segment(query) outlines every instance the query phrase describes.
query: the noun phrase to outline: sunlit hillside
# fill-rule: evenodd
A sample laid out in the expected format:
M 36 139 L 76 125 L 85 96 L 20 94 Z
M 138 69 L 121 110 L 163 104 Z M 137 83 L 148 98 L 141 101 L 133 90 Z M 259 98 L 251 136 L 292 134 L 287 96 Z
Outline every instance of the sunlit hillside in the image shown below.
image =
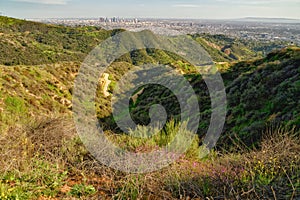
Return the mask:
M 300 109 L 299 105 L 300 87 L 300 48 L 295 46 L 280 47 L 284 44 L 266 44 L 229 38 L 222 35 L 197 34 L 188 36 L 196 41 L 209 53 L 219 70 L 224 81 L 227 97 L 227 114 L 224 128 L 216 147 L 205 157 L 201 158 L 203 139 L 209 126 L 212 111 L 209 92 L 202 76 L 194 70 L 193 66 L 179 56 L 161 50 L 149 49 L 138 50 L 124 55 L 115 61 L 106 71 L 108 86 L 104 90 L 99 83 L 95 103 L 97 118 L 102 126 L 106 136 L 123 150 L 140 153 L 157 151 L 170 143 L 177 133 L 186 133 L 190 130 L 179 130 L 180 107 L 173 93 L 158 85 L 145 86 L 137 91 L 130 101 L 130 113 L 133 120 L 140 126 L 126 135 L 117 125 L 112 115 L 111 101 L 118 81 L 134 67 L 148 63 L 167 65 L 176 70 L 188 81 L 195 91 L 200 108 L 199 115 L 201 120 L 189 149 L 172 164 L 158 171 L 143 174 L 127 173 L 115 170 L 98 162 L 83 144 L 78 135 L 72 117 L 74 82 L 83 61 L 90 51 L 102 41 L 124 30 L 105 30 L 100 28 L 85 26 L 73 27 L 50 25 L 4 17 L 0 17 L 0 200 L 47 199 L 277 199 L 300 199 Z M 151 135 L 144 126 L 150 122 L 149 109 L 153 104 L 162 104 L 168 113 L 168 123 L 152 137 L 137 138 L 133 136 Z M 154 33 L 149 32 L 148 37 L 154 37 Z M 186 142 L 183 137 L 180 143 Z

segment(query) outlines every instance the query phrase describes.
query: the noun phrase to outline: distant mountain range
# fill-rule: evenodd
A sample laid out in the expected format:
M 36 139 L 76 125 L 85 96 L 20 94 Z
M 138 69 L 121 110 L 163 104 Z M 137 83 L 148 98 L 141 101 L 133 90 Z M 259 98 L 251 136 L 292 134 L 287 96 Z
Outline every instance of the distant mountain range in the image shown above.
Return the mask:
M 247 17 L 245 18 L 233 19 L 233 21 L 237 21 L 254 22 L 259 22 L 276 23 L 300 23 L 300 19 L 283 18 L 268 18 L 252 17 Z

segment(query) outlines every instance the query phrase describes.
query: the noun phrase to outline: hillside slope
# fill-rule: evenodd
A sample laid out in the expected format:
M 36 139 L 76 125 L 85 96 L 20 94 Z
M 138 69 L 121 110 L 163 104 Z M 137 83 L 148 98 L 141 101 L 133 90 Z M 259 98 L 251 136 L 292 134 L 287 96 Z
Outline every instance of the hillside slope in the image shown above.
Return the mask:
M 120 30 L 108 31 L 94 27 L 80 27 L 76 28 L 43 24 L 35 22 L 21 20 L 0 16 L 0 64 L 7 65 L 30 65 L 43 64 L 64 61 L 82 61 L 91 50 L 102 41 L 119 31 Z
M 135 122 L 144 125 L 149 124 L 149 109 L 152 104 L 161 103 L 168 112 L 170 120 L 163 130 L 148 137 L 153 132 L 142 126 L 125 135 L 117 128 L 112 117 L 111 99 L 117 83 L 133 66 L 148 63 L 165 64 L 174 68 L 189 81 L 198 96 L 201 119 L 198 132 L 188 150 L 169 166 L 155 172 L 139 174 L 118 171 L 97 161 L 78 137 L 72 116 L 72 100 L 74 80 L 81 65 L 81 61 L 96 43 L 121 30 L 107 31 L 91 27 L 78 27 L 74 28 L 48 25 L 9 18 L 0 17 L 0 47 L 0 200 L 63 199 L 234 199 L 300 199 L 300 142 L 299 138 L 300 110 L 299 104 L 300 88 L 300 48 L 292 47 L 272 52 L 263 58 L 252 58 L 252 47 L 247 46 L 242 50 L 236 48 L 236 42 L 222 36 L 196 36 L 196 40 L 209 50 L 221 71 L 226 87 L 228 103 L 228 112 L 224 131 L 217 147 L 206 157 L 202 158 L 204 148 L 199 145 L 207 129 L 211 113 L 211 105 L 209 93 L 201 75 L 197 74 L 191 65 L 178 56 L 162 51 L 147 49 L 132 52 L 115 61 L 107 70 L 104 82 L 109 83 L 108 91 L 111 95 L 106 97 L 100 84 L 97 93 L 96 104 L 97 116 L 103 126 L 108 139 L 122 149 L 139 154 L 160 150 L 169 145 L 175 135 L 179 135 L 178 145 L 180 149 L 186 142 L 186 137 L 181 137 L 187 130 L 180 131 L 176 121 L 181 110 L 176 98 L 171 91 L 158 85 L 150 85 L 138 89 L 130 101 L 130 113 Z M 139 159 L 125 167 L 144 168 L 145 163 Z M 238 59 L 228 56 L 230 52 L 239 55 Z M 147 37 L 155 37 L 150 31 Z M 154 161 L 162 162 L 156 156 Z M 175 84 L 180 89 L 184 88 L 179 84 Z M 239 61 L 251 57 L 249 61 Z M 248 148 L 254 145 L 259 148 Z M 167 154 L 166 159 L 171 159 Z
M 52 112 L 70 113 L 73 81 L 80 66 L 80 60 L 99 42 L 121 30 L 107 31 L 92 27 L 68 27 L 47 25 L 4 17 L 0 17 L 1 51 L 0 64 L 14 65 L 9 67 L 1 66 L 0 89 L 0 105 L 2 116 L 8 116 L 7 112 L 16 112 L 15 115 L 22 113 L 33 115 L 38 112 L 48 114 Z M 226 86 L 228 102 L 228 114 L 224 133 L 228 135 L 236 133 L 248 142 L 258 139 L 257 133 L 268 123 L 280 123 L 292 125 L 299 125 L 299 110 L 297 97 L 299 93 L 299 48 L 294 47 L 272 52 L 265 58 L 248 61 L 236 62 L 221 72 Z M 193 86 L 199 98 L 201 120 L 198 132 L 201 137 L 206 132 L 210 116 L 210 102 L 207 88 L 200 75 L 193 74 L 190 66 L 175 55 L 158 50 L 147 49 L 132 52 L 121 57 L 107 71 L 111 83 L 108 88 L 111 93 L 117 81 L 135 65 L 147 63 L 156 63 L 167 64 L 182 71 Z M 149 86 L 143 92 L 131 107 L 132 116 L 137 123 L 145 124 L 149 123 L 148 108 L 155 103 L 161 103 L 161 99 L 165 99 L 164 104 L 169 111 L 170 117 L 175 116 L 180 112 L 179 107 L 172 103 L 177 101 L 171 93 L 162 92 L 163 88 Z M 254 56 L 255 52 L 235 40 L 222 36 L 195 35 L 194 40 L 204 43 L 204 48 L 211 48 L 210 52 L 217 51 L 221 57 L 230 62 L 235 59 L 223 52 L 225 48 L 230 48 L 232 53 L 239 55 L 239 60 Z M 115 126 L 111 117 L 110 97 L 106 98 L 98 89 L 96 104 L 99 119 L 111 129 Z M 28 66 L 15 64 L 28 64 Z M 152 33 L 148 32 L 150 38 Z
M 286 124 L 299 126 L 300 118 L 300 112 L 298 95 L 300 97 L 300 72 L 299 68 L 300 62 L 300 48 L 288 48 L 277 52 L 270 54 L 265 58 L 254 61 L 238 63 L 222 74 L 226 87 L 228 103 L 228 113 L 224 133 L 228 136 L 232 134 L 237 134 L 250 145 L 254 141 L 259 141 L 261 131 L 265 128 L 267 124 Z M 68 62 L 52 65 L 30 66 L 0 67 L 1 72 L 0 83 L 0 103 L 2 122 L 5 122 L 4 116 L 9 116 L 8 113 L 16 115 L 25 114 L 35 115 L 44 113 L 46 115 L 54 112 L 61 113 L 70 113 L 73 81 L 81 64 Z M 170 117 L 175 116 L 180 113 L 180 109 L 172 93 L 166 92 L 164 88 L 157 86 L 149 86 L 144 89 L 143 93 L 138 96 L 137 103 L 131 105 L 131 110 L 132 116 L 138 124 L 147 124 L 149 121 L 148 110 L 150 106 L 156 103 L 162 103 L 170 113 Z M 210 116 L 210 103 L 209 94 L 206 86 L 200 75 L 187 74 L 186 77 L 190 82 L 199 96 L 199 103 L 201 111 L 201 121 L 198 132 L 201 137 L 204 134 L 208 127 Z M 105 98 L 99 89 L 98 91 L 97 106 L 98 116 L 108 127 L 114 129 L 113 120 L 109 119 L 111 111 L 110 102 L 111 97 Z M 134 65 L 128 63 L 117 62 L 109 69 L 110 79 L 113 83 L 109 87 L 112 93 L 114 83 L 119 80 L 122 75 Z
M 300 48 L 288 48 L 269 54 L 266 58 L 253 61 L 248 61 L 235 64 L 228 70 L 222 74 L 226 87 L 228 106 L 228 110 L 224 133 L 225 138 L 236 133 L 243 141 L 249 145 L 259 141 L 261 137 L 260 133 L 267 127 L 271 125 L 280 125 L 297 126 L 299 129 L 300 119 L 300 109 L 299 105 L 300 87 Z M 176 117 L 180 111 L 180 107 L 172 93 L 163 92 L 163 88 L 156 86 L 145 87 L 143 92 L 139 97 L 138 104 L 133 104 L 131 110 L 136 121 L 142 124 L 149 122 L 149 116 L 146 114 L 151 105 L 161 102 L 164 98 L 167 110 L 171 110 L 173 117 Z M 202 78 L 197 75 L 186 75 L 199 97 L 199 105 L 201 109 L 201 120 L 198 132 L 201 137 L 206 133 L 209 123 L 211 111 L 210 110 L 210 99 L 208 90 Z
M 123 30 L 106 30 L 96 27 L 82 26 L 84 27 L 70 27 L 54 25 L 50 25 L 0 16 L 0 64 L 5 65 L 33 65 L 50 63 L 64 61 L 83 61 L 87 54 L 102 41 Z M 249 41 L 245 41 L 229 38 L 223 35 L 196 34 L 192 36 L 212 57 L 215 62 L 227 62 L 251 59 L 262 56 L 262 52 L 269 52 L 271 49 L 280 47 L 284 44 L 253 44 Z M 152 59 L 157 60 L 156 55 L 162 54 L 151 51 L 137 51 L 137 53 L 123 56 L 123 61 L 127 61 L 134 64 L 139 63 L 139 57 L 155 57 Z M 172 55 L 164 55 L 163 64 L 173 59 Z M 246 44 L 252 44 L 248 47 Z

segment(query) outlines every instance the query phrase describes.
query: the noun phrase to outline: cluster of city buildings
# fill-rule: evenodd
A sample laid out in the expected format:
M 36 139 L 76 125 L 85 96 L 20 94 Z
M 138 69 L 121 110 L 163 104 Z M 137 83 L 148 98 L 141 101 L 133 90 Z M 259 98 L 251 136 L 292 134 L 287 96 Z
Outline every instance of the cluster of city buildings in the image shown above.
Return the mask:
M 102 27 L 106 29 L 113 29 L 120 28 L 132 31 L 138 31 L 146 29 L 154 31 L 155 33 L 168 35 L 181 34 L 210 33 L 208 34 L 223 34 L 229 36 L 252 40 L 267 41 L 284 41 L 300 45 L 300 22 L 291 22 L 291 23 L 271 21 L 270 20 L 265 22 L 261 20 L 257 21 L 229 20 L 209 20 L 175 19 L 148 19 L 126 18 L 115 17 L 111 18 L 103 17 L 99 18 L 87 18 L 65 19 L 47 19 L 37 20 L 45 23 L 60 24 L 71 26 L 95 26 Z

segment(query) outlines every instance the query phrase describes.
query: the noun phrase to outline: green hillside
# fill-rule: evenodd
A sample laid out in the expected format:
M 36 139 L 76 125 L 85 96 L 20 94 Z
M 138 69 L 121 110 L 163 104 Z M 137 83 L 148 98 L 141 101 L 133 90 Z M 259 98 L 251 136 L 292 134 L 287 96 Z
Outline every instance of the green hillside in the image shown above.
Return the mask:
M 114 30 L 110 31 L 95 27 L 69 27 L 53 25 L 48 25 L 35 22 L 21 20 L 0 16 L 0 46 L 1 44 L 0 64 L 5 65 L 33 65 L 42 64 L 65 61 L 82 61 L 88 53 L 102 41 L 122 30 Z M 245 41 L 234 39 L 221 35 L 214 36 L 205 34 L 197 35 L 192 36 L 195 40 L 199 42 L 212 57 L 215 62 L 226 62 L 252 59 L 261 56 L 263 52 L 270 52 L 272 49 L 281 47 L 285 44 L 262 44 L 258 45 L 250 42 L 246 42 L 250 47 L 247 46 Z M 149 56 L 154 56 L 154 60 L 157 60 L 157 56 L 162 53 L 153 54 L 153 52 L 145 52 L 139 51 L 138 55 L 132 54 L 129 60 L 124 56 L 125 61 L 128 61 L 134 64 L 138 63 L 137 59 L 145 53 Z M 169 55 L 166 55 L 163 62 L 170 61 Z
M 0 45 L 4 45 L 0 60 L 1 65 L 0 100 L 0 107 L 3 111 L 1 115 L 4 125 L 8 114 L 12 112 L 16 115 L 33 116 L 37 113 L 46 115 L 50 113 L 71 113 L 71 107 L 73 81 L 80 66 L 80 62 L 96 44 L 119 31 L 107 31 L 92 27 L 69 27 L 49 25 L 4 17 L 0 17 L 2 35 Z M 225 82 L 228 102 L 228 113 L 224 133 L 225 137 L 232 134 L 236 134 L 249 144 L 259 141 L 261 131 L 269 124 L 299 125 L 299 117 L 297 95 L 299 91 L 299 48 L 293 47 L 271 52 L 264 58 L 254 58 L 259 55 L 253 51 L 251 46 L 247 47 L 241 41 L 220 35 L 212 36 L 204 34 L 193 36 L 212 56 L 215 60 L 224 61 L 228 64 L 226 68 L 222 68 L 222 76 Z M 167 64 L 184 72 L 186 77 L 194 87 L 195 91 L 199 96 L 199 103 L 201 110 L 201 121 L 198 132 L 202 138 L 208 127 L 210 116 L 210 102 L 207 88 L 200 75 L 194 75 L 190 65 L 175 55 L 159 50 L 146 49 L 132 52 L 121 57 L 108 69 L 109 77 L 112 82 L 109 87 L 109 92 L 113 92 L 115 83 L 136 64 L 153 63 Z M 179 107 L 171 93 L 162 92 L 162 88 L 158 86 L 145 88 L 143 93 L 138 97 L 137 103 L 131 106 L 131 114 L 137 123 L 146 125 L 149 121 L 148 110 L 154 103 L 161 103 L 160 98 L 167 100 L 163 103 L 169 112 L 170 119 L 180 113 Z M 110 98 L 105 98 L 99 88 L 96 99 L 98 116 L 103 125 L 115 129 L 114 121 L 111 116 Z M 225 54 L 224 49 L 230 48 L 235 57 Z M 7 62 L 18 65 L 6 67 Z M 50 49 L 42 52 L 39 47 Z M 26 42 L 26 45 L 20 48 L 22 42 Z M 237 61 L 251 58 L 251 61 Z M 149 37 L 154 37 L 153 33 L 148 33 Z M 51 50 L 51 55 L 44 55 Z M 15 64 L 13 59 L 20 59 Z M 16 104 L 20 104 L 20 108 Z
M 53 199 L 300 199 L 300 193 L 300 130 L 300 109 L 299 105 L 300 87 L 300 47 L 283 47 L 285 43 L 260 43 L 256 41 L 245 41 L 221 35 L 198 34 L 190 36 L 201 45 L 209 53 L 219 69 L 225 84 L 228 104 L 226 122 L 219 142 L 209 155 L 199 159 L 205 149 L 200 146 L 208 128 L 211 116 L 211 104 L 209 92 L 202 76 L 197 73 L 193 67 L 179 56 L 172 53 L 154 49 L 144 49 L 128 53 L 116 60 L 106 71 L 110 83 L 107 90 L 111 95 L 106 98 L 100 85 L 96 94 L 96 109 L 98 118 L 108 139 L 123 149 L 136 153 L 154 152 L 170 144 L 176 134 L 183 134 L 183 138 L 179 140 L 179 147 L 186 143 L 184 133 L 191 133 L 187 130 L 179 130 L 179 122 L 180 107 L 177 99 L 172 92 L 159 85 L 151 85 L 140 88 L 130 100 L 130 113 L 133 120 L 141 126 L 125 134 L 118 128 L 112 116 L 111 100 L 117 82 L 135 66 L 150 63 L 167 65 L 179 71 L 192 86 L 198 98 L 201 121 L 190 148 L 175 162 L 161 170 L 143 174 L 127 173 L 115 170 L 100 163 L 91 155 L 78 137 L 72 116 L 72 100 L 74 81 L 83 60 L 94 47 L 102 41 L 123 30 L 105 30 L 95 27 L 72 27 L 49 25 L 0 16 L 0 185 L 0 200 Z M 162 104 L 168 113 L 168 122 L 161 131 L 150 131 L 143 126 L 150 122 L 149 110 L 153 104 Z M 155 35 L 147 30 L 148 39 L 155 39 Z M 146 137 L 137 139 L 136 135 Z
M 1 33 L 0 41 L 1 49 L 0 58 L 0 63 L 4 65 L 31 65 L 51 63 L 62 61 L 82 61 L 89 51 L 90 52 L 99 43 L 119 31 L 118 30 L 112 31 L 108 31 L 93 27 L 82 27 L 76 28 L 43 24 L 39 23 L 14 19 L 0 16 L 0 35 Z
M 300 110 L 298 103 L 298 97 L 300 93 L 299 82 L 300 48 L 287 48 L 270 54 L 266 58 L 253 61 L 247 61 L 233 64 L 230 69 L 222 73 L 226 88 L 228 104 L 228 111 L 226 123 L 224 131 L 224 137 L 236 134 L 247 144 L 250 145 L 260 140 L 262 131 L 270 124 L 296 126 L 299 128 Z M 144 124 L 150 121 L 147 110 L 154 104 L 159 103 L 162 99 L 166 99 L 164 103 L 166 109 L 172 111 L 172 116 L 176 118 L 176 113 L 180 113 L 180 108 L 175 99 L 172 93 L 163 92 L 160 86 L 151 86 L 143 88 L 145 89 L 138 99 L 138 103 L 131 106 L 132 113 L 137 122 Z M 194 87 L 195 92 L 199 95 L 199 105 L 201 109 L 200 115 L 202 120 L 198 131 L 199 135 L 205 134 L 210 120 L 210 100 L 208 90 L 201 76 L 196 75 L 186 75 L 190 82 Z
M 277 49 L 277 50 L 282 48 L 288 45 L 288 43 L 283 41 L 273 41 L 267 42 L 269 41 L 262 42 L 247 40 L 243 40 L 238 38 L 234 38 L 223 35 L 196 34 L 191 36 L 197 41 L 198 41 L 211 56 L 215 62 L 230 62 L 248 60 L 252 60 L 263 57 L 263 55 L 267 54 Z

